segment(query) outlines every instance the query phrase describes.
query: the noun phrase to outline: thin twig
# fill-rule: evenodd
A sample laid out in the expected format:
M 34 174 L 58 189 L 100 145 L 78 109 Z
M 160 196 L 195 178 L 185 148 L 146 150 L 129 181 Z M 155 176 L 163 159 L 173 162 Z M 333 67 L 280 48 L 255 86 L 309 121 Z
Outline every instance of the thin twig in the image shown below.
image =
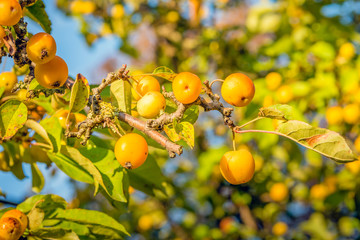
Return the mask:
M 222 114 L 223 116 L 224 124 L 231 128 L 231 129 L 235 127 L 235 123 L 231 120 L 231 116 L 233 109 L 234 108 L 225 108 L 221 102 L 218 100 L 220 100 L 220 96 L 216 94 L 213 93 L 210 87 L 209 82 L 208 80 L 204 81 L 204 89 L 205 93 L 209 96 L 212 101 L 210 102 L 209 102 L 202 97 L 199 97 L 195 104 L 197 104 L 203 107 L 204 111 L 209 111 L 216 110 Z
M 4 200 L 0 199 L 0 203 L 1 203 L 9 205 L 17 206 L 19 204 L 17 203 L 16 203 Z
M 222 79 L 216 79 L 212 81 L 209 85 L 210 89 L 214 83 L 217 82 L 224 82 L 224 80 Z
M 240 126 L 235 127 L 238 129 L 240 129 L 252 123 L 262 119 L 266 117 L 258 117 Z

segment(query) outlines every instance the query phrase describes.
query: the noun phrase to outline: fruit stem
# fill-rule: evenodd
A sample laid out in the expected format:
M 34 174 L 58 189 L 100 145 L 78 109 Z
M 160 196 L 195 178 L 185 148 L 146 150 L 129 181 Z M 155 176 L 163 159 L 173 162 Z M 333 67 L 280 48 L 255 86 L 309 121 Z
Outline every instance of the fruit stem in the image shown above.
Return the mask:
M 224 82 L 224 80 L 222 79 L 216 79 L 212 81 L 209 85 L 210 89 L 214 83 L 217 82 Z
M 256 121 L 263 119 L 265 117 L 258 117 L 240 126 L 235 127 L 236 131 L 238 129 L 240 129 Z
M 236 136 L 234 131 L 232 131 L 232 136 L 233 150 L 236 151 L 236 144 L 235 140 Z
M 144 96 L 137 91 L 137 90 L 129 80 L 126 81 L 130 84 L 130 85 L 133 90 L 141 97 L 142 97 Z M 130 76 L 130 78 L 136 82 L 138 85 L 138 81 L 136 80 L 134 80 L 136 79 Z
M 253 129 L 245 130 L 239 130 L 236 128 L 235 127 L 233 131 L 236 133 L 242 134 L 243 133 L 265 133 L 278 135 L 289 139 L 297 143 L 302 146 L 310 149 L 323 155 L 327 157 L 331 157 L 326 155 L 318 150 L 302 143 L 295 139 L 285 134 L 278 132 L 274 131 L 260 130 Z

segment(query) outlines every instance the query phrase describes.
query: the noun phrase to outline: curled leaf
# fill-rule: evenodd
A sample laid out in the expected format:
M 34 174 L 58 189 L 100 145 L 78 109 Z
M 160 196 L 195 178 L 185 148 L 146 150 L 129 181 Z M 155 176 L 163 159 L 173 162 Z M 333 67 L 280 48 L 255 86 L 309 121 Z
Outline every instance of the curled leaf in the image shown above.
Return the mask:
M 90 88 L 89 84 L 87 80 L 83 75 L 79 74 L 77 74 L 76 80 L 71 90 L 70 104 L 69 107 L 70 112 L 78 112 L 80 111 L 87 105 L 90 93 Z
M 291 121 L 284 122 L 279 125 L 277 131 L 286 137 L 300 144 L 305 147 L 313 150 L 329 158 L 341 163 L 349 162 L 357 160 L 357 158 L 348 145 L 343 137 L 337 133 L 327 129 L 319 128 L 314 127 L 304 122 L 299 121 L 295 120 L 289 120 Z

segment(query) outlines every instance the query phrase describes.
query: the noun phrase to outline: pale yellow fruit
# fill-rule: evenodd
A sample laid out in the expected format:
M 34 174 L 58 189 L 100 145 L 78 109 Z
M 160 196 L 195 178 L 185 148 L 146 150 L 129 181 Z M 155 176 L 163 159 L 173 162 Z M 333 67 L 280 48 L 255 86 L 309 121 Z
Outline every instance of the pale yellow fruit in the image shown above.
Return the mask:
M 137 103 L 137 111 L 139 114 L 141 116 L 149 119 L 157 117 L 161 112 L 161 111 L 165 109 L 166 103 L 166 101 L 163 95 L 159 92 L 154 91 L 150 91 L 145 94 Z

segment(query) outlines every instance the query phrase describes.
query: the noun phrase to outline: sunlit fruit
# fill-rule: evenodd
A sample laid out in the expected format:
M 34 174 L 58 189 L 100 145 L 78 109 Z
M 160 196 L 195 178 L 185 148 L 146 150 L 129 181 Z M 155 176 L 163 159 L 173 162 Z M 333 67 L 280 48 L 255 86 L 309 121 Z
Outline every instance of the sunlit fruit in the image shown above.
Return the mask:
M 0 25 L 7 26 L 12 26 L 19 22 L 19 21 L 22 16 L 22 9 L 19 3 L 15 0 L 0 0 Z
M 221 88 L 221 92 L 222 96 L 226 102 L 232 105 L 237 107 L 241 107 L 245 106 L 249 104 L 253 98 L 255 93 L 255 87 L 251 79 L 245 75 L 241 73 L 235 73 L 228 76 L 223 83 Z
M 278 182 L 280 183 L 275 183 L 275 184 L 271 186 L 270 191 L 270 197 L 273 201 L 277 202 L 281 202 L 287 198 L 288 196 L 288 188 L 284 183 Z
M 219 224 L 219 227 L 222 232 L 226 234 L 230 233 L 232 230 L 236 229 L 236 222 L 233 217 L 226 217 L 222 219 L 221 220 Z
M 175 96 L 178 101 L 184 104 L 188 104 L 192 103 L 197 100 L 201 92 L 201 83 L 202 85 L 200 78 L 196 75 L 192 73 L 188 72 L 183 72 L 178 74 L 177 75 L 172 84 L 172 88 Z
M 287 232 L 288 228 L 287 224 L 283 222 L 277 222 L 272 228 L 272 233 L 277 236 L 281 236 L 285 234 Z
M 344 107 L 343 112 L 344 121 L 349 124 L 356 124 L 359 122 L 360 116 L 360 108 L 358 104 L 349 104 Z
M 89 1 L 75 0 L 76 1 L 72 1 L 70 5 L 70 9 L 73 14 L 90 14 L 94 12 L 96 8 L 96 6 L 94 2 L 93 1 Z
M 15 218 L 20 221 L 21 225 L 21 232 L 23 233 L 27 227 L 28 225 L 28 219 L 26 215 L 22 212 L 16 209 L 14 209 L 6 212 L 2 217 L 3 218 L 5 218 L 10 217 Z
M 124 167 L 128 169 L 135 169 L 141 166 L 145 161 L 147 157 L 148 153 L 148 145 L 144 137 L 136 133 L 128 133 L 123 136 L 116 142 L 114 152 L 115 152 L 115 156 L 118 162 Z
M 355 141 L 354 144 L 356 151 L 358 151 L 360 154 L 360 136 L 358 136 Z
M 277 89 L 281 84 L 282 80 L 282 76 L 279 73 L 275 72 L 270 72 L 270 73 L 266 75 L 265 80 L 267 88 L 272 91 Z
M 56 54 L 56 43 L 54 39 L 51 35 L 47 33 L 41 32 L 42 33 L 38 33 L 31 37 L 27 44 L 26 49 L 28 57 L 30 60 L 37 64 L 43 64 L 48 62 L 54 58 Z
M 268 95 L 264 97 L 263 103 L 263 107 L 268 107 L 274 105 L 274 100 L 272 96 Z
M 294 96 L 292 88 L 288 85 L 282 85 L 276 92 L 276 97 L 279 103 L 284 104 L 288 103 L 292 100 Z
M 122 18 L 124 15 L 124 7 L 120 4 L 115 4 L 111 9 L 111 16 L 114 18 Z
M 339 106 L 334 106 L 326 109 L 326 113 L 325 116 L 327 121 L 329 125 L 338 125 L 342 123 L 343 121 L 343 109 Z
M 3 27 L 1 25 L 0 28 L 0 46 L 1 48 L 4 44 L 3 38 L 6 36 L 6 33 Z
M 11 92 L 11 91 L 14 87 L 17 82 L 17 77 L 15 73 L 11 72 L 2 72 L 0 75 L 0 87 L 4 87 L 5 91 L 7 92 Z
M 67 122 L 66 122 L 68 114 L 69 114 L 69 110 L 63 110 L 65 109 L 57 111 L 54 115 L 59 121 L 62 128 L 67 129 Z M 69 117 L 69 119 L 68 124 L 70 129 L 72 129 L 71 126 L 75 124 L 76 120 L 75 116 L 72 112 Z
M 147 214 L 144 214 L 146 215 L 142 215 L 139 219 L 138 222 L 138 226 L 140 230 L 145 231 L 146 231 L 152 228 L 153 226 L 153 220 L 151 215 Z
M 135 89 L 132 89 L 132 93 L 135 100 L 138 100 L 148 92 L 153 91 L 160 92 L 160 85 L 157 79 L 151 76 L 146 76 L 142 78 L 138 81 L 139 82 L 133 84 Z
M 25 89 L 21 89 L 17 92 L 17 96 L 20 101 L 24 101 L 27 100 L 27 90 Z
M 0 220 L 0 240 L 18 240 L 21 236 L 24 233 L 20 230 L 22 229 L 21 223 L 18 219 L 11 217 L 2 217 Z
M 165 109 L 166 103 L 166 101 L 164 97 L 160 92 L 150 91 L 145 94 L 137 103 L 137 112 L 138 112 L 140 116 L 150 119 L 150 118 L 154 118 L 159 115 L 161 111 Z
M 1 25 L 0 28 L 0 39 L 4 38 L 6 35 L 6 33 L 3 27 Z
M 326 198 L 328 196 L 329 192 L 327 188 L 324 184 L 316 184 L 312 186 L 310 190 L 310 197 L 313 199 L 318 200 L 322 200 Z
M 340 46 L 339 52 L 339 56 L 340 56 L 346 59 L 350 59 L 354 57 L 356 53 L 356 50 L 353 44 L 349 42 L 345 43 Z
M 251 180 L 253 176 L 255 169 L 255 163 L 251 153 L 245 149 L 241 149 L 237 151 L 230 151 L 224 154 L 220 162 L 220 169 L 221 173 L 226 180 L 230 183 L 234 185 L 245 183 Z
M 345 164 L 346 169 L 350 171 L 351 173 L 355 175 L 359 173 L 360 171 L 360 158 L 356 161 L 350 162 Z
M 85 121 L 87 117 L 86 115 L 79 113 L 74 113 L 75 117 L 76 123 L 79 123 Z
M 65 61 L 61 58 L 57 56 L 55 56 L 52 60 L 44 64 L 42 64 L 36 65 L 35 70 L 35 77 L 39 84 L 44 87 L 50 89 L 54 88 L 58 88 L 65 84 L 66 81 L 68 77 L 68 67 Z

